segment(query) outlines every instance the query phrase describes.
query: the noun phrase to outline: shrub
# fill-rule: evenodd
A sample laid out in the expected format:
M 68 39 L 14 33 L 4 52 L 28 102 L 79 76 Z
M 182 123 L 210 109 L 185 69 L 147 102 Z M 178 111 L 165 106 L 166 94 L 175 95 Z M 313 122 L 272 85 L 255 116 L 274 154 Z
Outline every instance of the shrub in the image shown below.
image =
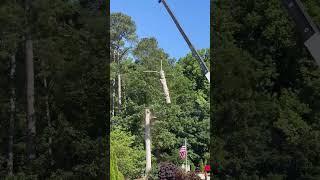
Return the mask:
M 158 174 L 159 180 L 200 180 L 200 177 L 198 176 L 193 172 L 189 172 L 187 173 L 182 169 L 171 163 L 167 162 L 162 162 L 164 163 L 160 163 L 159 168 L 159 172 Z

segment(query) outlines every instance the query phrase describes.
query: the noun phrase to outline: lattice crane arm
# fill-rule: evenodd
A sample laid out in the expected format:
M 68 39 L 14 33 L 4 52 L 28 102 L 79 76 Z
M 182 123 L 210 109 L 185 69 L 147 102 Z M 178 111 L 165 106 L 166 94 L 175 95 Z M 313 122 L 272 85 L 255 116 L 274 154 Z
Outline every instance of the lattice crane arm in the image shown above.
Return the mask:
M 310 53 L 320 67 L 320 31 L 318 26 L 313 22 L 311 17 L 309 16 L 300 0 L 282 0 L 283 4 L 286 8 L 290 17 L 294 20 L 297 29 L 300 33 L 304 41 L 304 45 L 306 46 Z
M 161 1 L 164 5 L 169 14 L 173 20 L 176 26 L 183 37 L 188 45 L 194 57 L 199 62 L 200 66 L 201 69 L 203 73 L 209 82 L 210 82 L 210 74 L 209 70 L 206 65 L 204 61 L 198 53 L 189 39 L 183 30 L 178 21 L 174 15 L 170 8 L 166 2 L 166 0 L 160 0 L 157 2 L 161 3 Z

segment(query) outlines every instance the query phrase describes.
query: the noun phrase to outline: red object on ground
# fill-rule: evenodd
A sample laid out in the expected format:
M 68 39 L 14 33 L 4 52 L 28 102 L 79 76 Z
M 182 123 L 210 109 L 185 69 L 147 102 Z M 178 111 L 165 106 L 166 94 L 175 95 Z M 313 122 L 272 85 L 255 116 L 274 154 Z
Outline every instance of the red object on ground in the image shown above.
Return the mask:
M 211 171 L 211 169 L 210 165 L 206 165 L 204 169 L 205 169 L 206 173 L 207 172 Z

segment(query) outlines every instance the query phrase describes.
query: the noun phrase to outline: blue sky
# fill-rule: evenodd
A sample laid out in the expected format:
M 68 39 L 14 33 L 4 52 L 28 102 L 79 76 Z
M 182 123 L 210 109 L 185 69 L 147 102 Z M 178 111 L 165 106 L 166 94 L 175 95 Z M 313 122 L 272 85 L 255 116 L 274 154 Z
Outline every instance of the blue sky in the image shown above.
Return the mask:
M 139 38 L 150 37 L 155 37 L 158 41 L 160 48 L 161 48 L 172 57 L 178 59 L 186 55 L 190 50 L 165 8 L 163 4 L 159 4 L 157 0 L 111 0 L 111 12 L 122 12 L 132 17 L 136 24 Z M 167 0 L 167 5 L 168 4 L 196 49 L 209 48 L 210 44 L 210 0 Z

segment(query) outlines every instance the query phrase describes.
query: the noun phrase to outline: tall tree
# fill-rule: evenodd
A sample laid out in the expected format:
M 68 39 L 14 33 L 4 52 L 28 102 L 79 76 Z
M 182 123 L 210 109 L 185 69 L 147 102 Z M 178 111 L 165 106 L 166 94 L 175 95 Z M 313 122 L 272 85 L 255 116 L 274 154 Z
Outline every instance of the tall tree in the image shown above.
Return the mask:
M 20 40 L 22 34 L 21 29 L 23 23 L 20 18 L 23 12 L 17 1 L 3 1 L 0 7 L 0 24 L 6 24 L 0 29 L 1 48 L 0 52 L 6 60 L 9 59 L 9 80 L 8 85 L 9 89 L 9 93 L 7 97 L 10 97 L 9 113 L 8 130 L 8 138 L 8 146 L 5 146 L 7 150 L 7 173 L 10 177 L 14 175 L 14 163 L 15 151 L 14 147 L 15 141 L 15 135 L 17 130 L 15 126 L 17 122 L 16 119 L 16 86 L 16 66 L 17 62 L 16 57 Z
M 30 14 L 32 7 L 31 5 L 32 1 L 30 0 L 26 0 L 25 3 L 26 23 L 25 46 L 25 51 L 26 75 L 26 79 L 27 111 L 27 134 L 28 138 L 27 147 L 28 158 L 29 160 L 33 160 L 34 159 L 36 154 L 35 149 L 36 123 L 35 111 L 34 104 L 34 63 L 33 50 L 32 29 L 31 18 Z
M 106 140 L 101 138 L 107 132 L 97 133 L 97 129 L 106 126 L 106 102 L 105 93 L 107 88 L 105 75 L 106 43 L 105 20 L 104 11 L 99 5 L 92 1 L 38 0 L 29 1 L 32 7 L 32 11 L 27 11 L 26 1 L 20 0 L 15 1 L 5 0 L 0 2 L 0 32 L 0 81 L 1 87 L 9 87 L 0 89 L 0 118 L 5 120 L 0 122 L 0 177 L 7 177 L 9 165 L 8 146 L 12 141 L 13 177 L 18 178 L 23 177 L 33 179 L 61 178 L 88 177 L 88 179 L 105 178 L 105 154 L 100 150 L 106 148 Z M 30 60 L 33 55 L 34 107 L 37 111 L 36 134 L 33 138 L 36 143 L 36 157 L 30 161 L 29 156 L 29 143 L 26 139 L 26 132 L 28 125 L 25 118 L 31 111 L 25 108 L 29 101 L 29 96 L 25 99 L 26 93 L 25 88 L 27 80 L 30 88 L 30 78 L 25 75 L 32 74 L 27 67 L 30 67 Z M 16 98 L 16 112 L 14 124 L 14 140 L 9 136 L 11 111 L 10 103 L 12 82 L 8 76 L 12 66 L 8 67 L 7 62 L 13 54 L 16 59 L 16 74 L 15 78 Z M 28 31 L 31 27 L 31 44 L 26 35 Z
M 45 101 L 45 111 L 47 123 L 49 131 L 48 144 L 48 149 L 49 159 L 51 166 L 53 165 L 52 152 L 52 125 L 50 109 L 49 98 L 49 90 L 47 81 L 47 77 L 45 75 L 43 78 L 43 82 L 45 90 L 46 90 Z
M 8 155 L 8 174 L 9 176 L 13 176 L 13 156 L 14 158 L 13 152 L 14 136 L 15 128 L 16 110 L 16 100 L 15 81 L 16 62 L 16 56 L 12 54 L 10 64 L 11 65 L 10 76 L 11 89 L 10 106 L 10 112 L 9 131 L 9 136 Z
M 118 110 L 119 114 L 121 112 L 122 104 L 122 93 L 121 88 L 122 90 L 121 82 L 122 84 L 121 75 L 121 62 L 123 59 L 125 55 L 127 55 L 129 48 L 130 50 L 130 44 L 128 43 L 134 42 L 136 39 L 136 28 L 134 23 L 129 16 L 125 15 L 121 13 L 112 13 L 110 19 L 111 19 L 110 24 L 110 36 L 111 44 L 110 42 L 111 48 L 111 58 L 112 56 L 114 62 L 116 62 L 117 66 L 117 72 L 118 102 Z M 114 107 L 113 104 L 112 107 Z
M 320 174 L 316 172 L 320 165 L 312 159 L 320 157 L 311 155 L 319 152 L 318 137 L 314 135 L 319 133 L 318 124 L 314 120 L 318 118 L 315 112 L 319 109 L 314 105 L 319 103 L 316 99 L 318 92 L 313 90 L 319 88 L 317 82 L 319 78 L 319 69 L 308 54 L 295 28 L 281 2 L 276 0 L 266 1 L 237 1 L 214 1 L 214 20 L 212 24 L 215 35 L 213 40 L 214 46 L 214 89 L 213 97 L 214 103 L 213 111 L 214 120 L 212 124 L 212 145 L 211 143 L 213 161 L 219 163 L 222 168 L 221 176 L 230 176 L 234 179 L 264 178 L 269 179 L 318 179 Z M 320 4 L 314 0 L 302 1 L 309 13 L 318 8 Z M 318 24 L 320 20 L 316 14 L 310 13 Z M 310 146 L 315 147 L 311 151 Z

